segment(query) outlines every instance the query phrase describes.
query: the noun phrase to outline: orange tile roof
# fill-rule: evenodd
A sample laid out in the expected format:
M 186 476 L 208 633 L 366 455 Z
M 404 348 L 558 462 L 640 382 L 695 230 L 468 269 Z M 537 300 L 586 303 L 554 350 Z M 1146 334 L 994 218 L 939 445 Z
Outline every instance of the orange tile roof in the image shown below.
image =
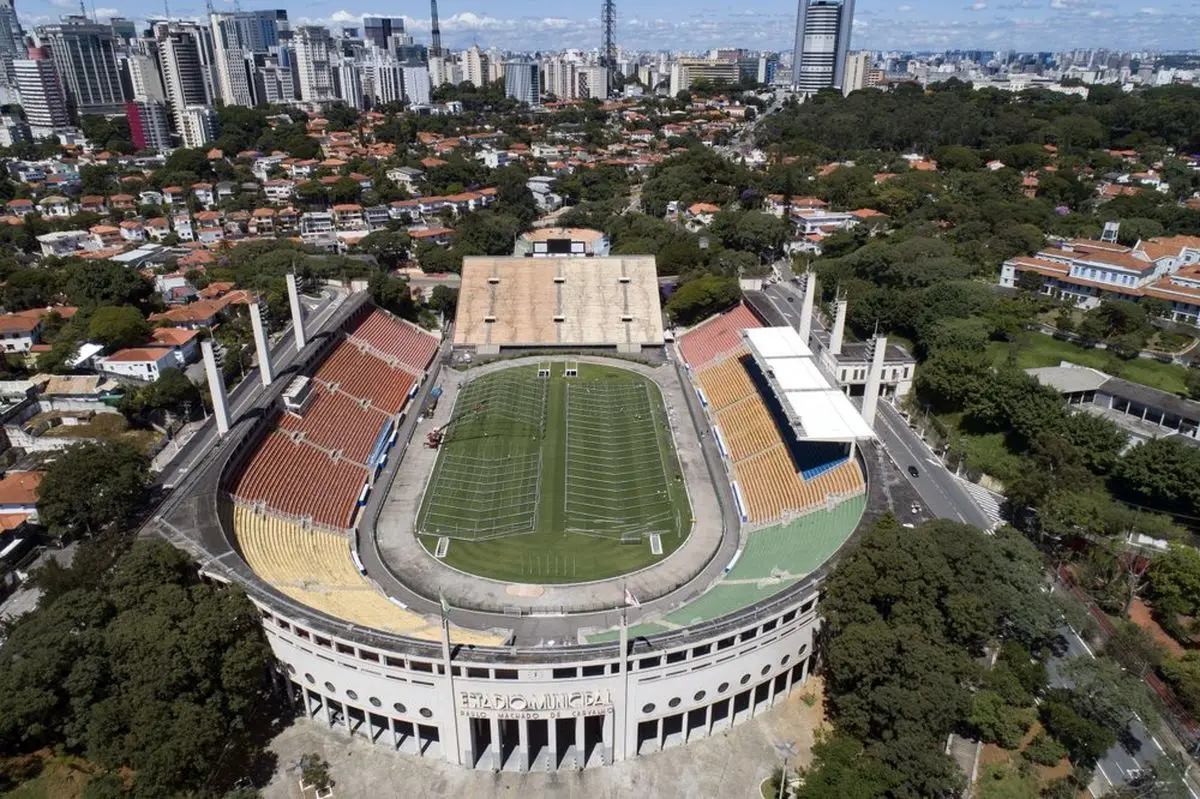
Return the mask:
M 182 346 L 188 343 L 198 335 L 197 331 L 188 329 L 165 327 L 167 328 L 157 328 L 152 331 L 151 336 L 154 343 L 169 346 Z
M 144 362 L 148 361 L 157 362 L 170 353 L 171 349 L 167 347 L 159 347 L 148 346 L 131 348 L 120 350 L 105 358 L 105 360 L 115 362 Z
M 36 504 L 40 484 L 46 473 L 39 471 L 13 471 L 6 474 L 0 480 L 0 505 L 31 505 Z

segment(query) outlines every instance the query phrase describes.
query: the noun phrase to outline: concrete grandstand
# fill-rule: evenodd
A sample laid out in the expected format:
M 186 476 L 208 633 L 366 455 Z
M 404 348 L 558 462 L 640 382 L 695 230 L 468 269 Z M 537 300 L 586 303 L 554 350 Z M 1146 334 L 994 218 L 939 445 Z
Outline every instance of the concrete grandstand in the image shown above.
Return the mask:
M 191 550 L 211 577 L 241 583 L 257 606 L 279 666 L 278 681 L 300 713 L 396 750 L 486 770 L 574 769 L 608 764 L 719 733 L 774 705 L 807 679 L 817 628 L 818 581 L 864 519 L 864 463 L 846 445 L 855 438 L 814 440 L 790 420 L 743 332 L 763 325 L 741 306 L 682 335 L 670 364 L 633 364 L 663 389 L 670 429 L 681 443 L 681 468 L 711 534 L 693 533 L 696 545 L 627 578 L 575 585 L 487 584 L 488 607 L 467 604 L 487 581 L 450 569 L 416 545 L 402 573 L 380 556 L 380 541 L 398 521 L 382 512 L 399 484 L 424 485 L 434 465 L 422 448 L 409 446 L 420 425 L 435 425 L 430 389 L 462 373 L 439 374 L 450 345 L 372 307 L 361 298 L 301 349 L 301 363 L 285 394 L 277 384 L 233 425 L 213 459 L 192 474 L 157 522 L 162 533 Z M 621 317 L 625 302 L 619 279 L 616 291 L 570 300 L 597 318 Z M 653 260 L 649 259 L 650 298 L 639 302 L 648 315 L 637 346 L 662 345 Z M 589 340 L 592 346 L 630 344 L 631 325 L 622 321 Z M 680 571 L 680 579 L 656 592 L 640 588 L 663 582 L 659 568 Z M 516 259 L 557 274 L 560 259 Z M 459 310 L 462 336 L 480 309 Z M 468 371 L 508 368 L 521 361 L 480 365 Z M 303 376 L 310 384 L 303 396 L 291 387 Z M 570 363 L 604 360 L 593 356 L 572 356 Z M 695 570 L 682 568 L 680 558 L 694 558 Z M 451 402 L 442 402 L 436 414 L 451 414 Z M 416 508 L 408 505 L 402 517 L 415 520 Z M 586 267 L 612 259 L 589 258 Z
M 661 309 L 654 257 L 634 256 L 529 258 L 515 257 L 465 257 L 455 327 L 454 346 L 474 348 L 478 353 L 494 354 L 504 348 L 567 347 L 615 348 L 619 351 L 637 353 L 644 347 L 662 347 L 664 340 Z

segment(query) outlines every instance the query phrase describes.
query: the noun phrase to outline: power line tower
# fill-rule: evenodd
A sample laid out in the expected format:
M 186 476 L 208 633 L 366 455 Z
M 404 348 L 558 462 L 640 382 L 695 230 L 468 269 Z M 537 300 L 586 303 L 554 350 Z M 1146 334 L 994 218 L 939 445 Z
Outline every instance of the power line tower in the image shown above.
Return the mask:
M 615 93 L 617 65 L 617 51 L 615 37 L 616 15 L 615 0 L 603 0 L 601 18 L 603 30 L 602 59 L 607 72 L 607 85 L 608 93 L 611 97 Z
M 431 37 L 430 56 L 440 57 L 442 55 L 440 31 L 438 15 L 437 0 L 431 0 Z

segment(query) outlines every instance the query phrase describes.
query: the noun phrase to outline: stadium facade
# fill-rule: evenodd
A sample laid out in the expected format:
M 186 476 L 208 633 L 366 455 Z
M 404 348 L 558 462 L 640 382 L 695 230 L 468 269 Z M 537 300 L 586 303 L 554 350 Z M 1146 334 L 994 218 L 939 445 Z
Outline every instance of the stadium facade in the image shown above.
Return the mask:
M 622 761 L 723 732 L 764 712 L 806 682 L 812 667 L 820 579 L 865 519 L 867 462 L 855 450 L 853 424 L 830 440 L 807 442 L 802 431 L 782 432 L 771 419 L 785 418 L 746 345 L 744 330 L 763 326 L 744 306 L 681 336 L 671 365 L 690 401 L 671 424 L 694 425 L 713 449 L 704 474 L 721 503 L 723 537 L 694 578 L 660 596 L 625 596 L 605 609 L 578 614 L 556 611 L 553 586 L 540 610 L 506 613 L 416 591 L 395 576 L 380 558 L 375 526 L 393 481 L 428 477 L 405 474 L 405 450 L 451 346 L 370 306 L 364 295 L 352 295 L 300 349 L 294 369 L 310 378 L 312 394 L 301 414 L 284 406 L 295 401 L 294 381 L 275 381 L 231 427 L 211 457 L 188 477 L 155 518 L 161 534 L 193 553 L 205 576 L 242 586 L 258 610 L 277 662 L 276 681 L 301 714 L 393 750 L 486 770 L 578 769 Z M 444 568 L 431 556 L 420 568 Z M 539 586 L 508 586 L 517 593 Z

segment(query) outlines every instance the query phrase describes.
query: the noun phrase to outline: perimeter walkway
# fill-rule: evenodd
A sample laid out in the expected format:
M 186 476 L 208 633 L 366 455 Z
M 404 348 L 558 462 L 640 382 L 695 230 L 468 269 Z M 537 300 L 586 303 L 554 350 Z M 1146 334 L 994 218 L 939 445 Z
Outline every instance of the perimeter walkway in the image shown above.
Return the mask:
M 438 383 L 443 392 L 433 419 L 418 424 L 381 511 L 376 529 L 376 541 L 381 558 L 395 577 L 416 592 L 427 597 L 444 596 L 451 606 L 498 612 L 589 612 L 625 606 L 625 588 L 641 601 L 660 597 L 691 581 L 711 561 L 722 540 L 722 515 L 705 461 L 700 439 L 687 408 L 687 397 L 676 370 L 670 365 L 655 367 L 620 359 L 586 356 L 548 358 L 535 356 L 490 362 L 464 371 L 442 369 Z M 568 585 L 534 585 L 505 583 L 459 572 L 434 559 L 414 535 L 414 526 L 426 485 L 438 452 L 423 446 L 426 433 L 450 420 L 458 394 L 466 382 L 498 370 L 541 363 L 552 359 L 556 366 L 567 360 L 629 369 L 654 381 L 662 395 L 695 520 L 694 529 L 681 547 L 659 563 L 625 577 L 592 583 Z

